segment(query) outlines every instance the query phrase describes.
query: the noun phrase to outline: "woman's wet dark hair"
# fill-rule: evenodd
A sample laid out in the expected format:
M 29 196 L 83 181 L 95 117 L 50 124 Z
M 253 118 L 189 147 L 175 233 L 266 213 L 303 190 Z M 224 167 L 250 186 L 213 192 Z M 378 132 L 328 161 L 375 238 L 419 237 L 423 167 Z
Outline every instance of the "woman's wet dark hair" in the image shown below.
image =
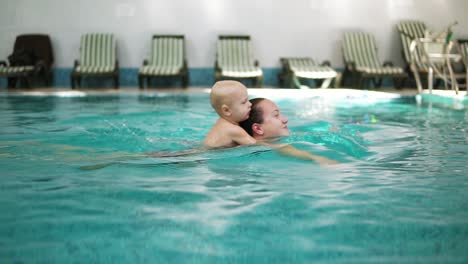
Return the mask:
M 255 98 L 250 100 L 248 100 L 252 103 L 251 110 L 249 116 L 249 118 L 239 123 L 239 124 L 249 135 L 253 136 L 253 134 L 252 125 L 255 123 L 262 124 L 264 120 L 263 119 L 263 110 L 257 105 L 262 101 L 266 99 L 264 98 Z

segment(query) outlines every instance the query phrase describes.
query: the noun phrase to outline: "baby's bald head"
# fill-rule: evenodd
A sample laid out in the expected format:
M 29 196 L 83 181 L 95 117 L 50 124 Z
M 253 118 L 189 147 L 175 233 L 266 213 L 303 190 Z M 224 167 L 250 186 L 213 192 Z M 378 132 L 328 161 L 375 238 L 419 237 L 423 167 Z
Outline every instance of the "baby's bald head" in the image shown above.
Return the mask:
M 241 83 L 237 81 L 226 80 L 224 81 L 219 81 L 215 83 L 211 90 L 210 97 L 211 104 L 214 109 L 220 114 L 221 108 L 224 103 L 226 105 L 230 108 L 233 98 L 238 98 L 238 93 L 246 93 L 246 87 Z

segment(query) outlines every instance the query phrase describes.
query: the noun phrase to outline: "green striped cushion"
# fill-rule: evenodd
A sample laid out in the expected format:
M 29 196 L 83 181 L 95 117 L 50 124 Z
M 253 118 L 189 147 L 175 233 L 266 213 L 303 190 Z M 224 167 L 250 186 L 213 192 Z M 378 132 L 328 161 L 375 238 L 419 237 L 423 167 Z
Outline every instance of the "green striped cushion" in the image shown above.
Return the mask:
M 140 68 L 140 73 L 148 75 L 176 75 L 180 73 L 181 67 L 177 66 L 178 67 L 170 66 L 157 66 L 145 65 Z
M 373 35 L 367 33 L 361 32 L 349 32 L 345 34 L 343 44 L 343 49 L 344 59 L 346 63 L 353 62 L 355 63 L 357 71 L 365 73 L 374 74 L 380 74 L 385 75 L 398 74 L 403 73 L 403 68 L 398 67 L 381 66 L 377 53 L 377 48 L 375 40 Z
M 309 58 L 286 58 L 288 64 L 291 70 L 297 77 L 302 78 L 320 79 L 333 78 L 337 75 L 336 71 L 330 67 L 326 66 L 322 66 L 316 63 L 313 59 Z
M 408 64 L 410 64 L 413 58 L 417 66 L 420 70 L 427 71 L 427 66 L 421 62 L 422 50 L 417 49 L 415 53 L 410 53 L 410 46 L 412 41 L 416 38 L 422 38 L 425 36 L 426 26 L 424 23 L 425 22 L 409 20 L 411 21 L 403 21 L 399 23 L 397 27 L 401 38 L 405 59 Z
M 262 75 L 262 71 L 259 67 L 255 66 L 252 54 L 251 45 L 250 40 L 244 39 L 219 39 L 217 45 L 217 56 L 218 64 L 221 69 L 221 75 L 229 77 L 256 77 Z
M 102 73 L 109 73 L 114 71 L 115 67 L 113 66 L 83 66 L 79 65 L 81 66 L 77 66 L 76 70 L 77 72 L 86 73 L 97 73 L 95 74 Z
M 89 33 L 91 34 L 86 34 L 81 37 L 80 56 L 80 65 L 76 68 L 77 72 L 88 73 L 103 73 L 110 72 L 114 71 L 115 67 L 116 57 L 116 42 L 113 34 L 105 33 Z
M 11 67 L 0 65 L 0 74 L 5 75 L 14 74 L 18 73 L 29 72 L 34 71 L 34 66 L 9 66 Z
M 154 37 L 152 43 L 151 52 L 151 56 L 149 60 L 149 64 L 144 66 L 140 68 L 140 73 L 144 74 L 153 75 L 175 75 L 181 72 L 184 62 L 185 56 L 184 43 L 184 39 L 180 37 Z

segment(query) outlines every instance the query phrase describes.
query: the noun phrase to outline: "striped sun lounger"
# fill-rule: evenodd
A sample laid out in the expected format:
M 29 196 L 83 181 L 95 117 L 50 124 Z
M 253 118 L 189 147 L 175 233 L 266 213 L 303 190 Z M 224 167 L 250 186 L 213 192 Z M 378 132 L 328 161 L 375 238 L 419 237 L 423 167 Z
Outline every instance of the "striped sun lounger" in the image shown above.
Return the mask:
M 328 62 L 322 63 L 324 64 L 319 64 L 311 58 L 303 57 L 305 58 L 279 58 L 282 65 L 282 71 L 279 75 L 280 82 L 282 85 L 286 85 L 292 88 L 302 88 L 306 86 L 300 84 L 300 79 L 311 79 L 317 82 L 322 88 L 326 88 L 330 86 L 331 82 L 337 77 L 337 73 L 334 69 L 330 67 Z
M 361 32 L 346 32 L 342 44 L 342 49 L 344 58 L 345 68 L 343 79 L 354 77 L 357 81 L 353 83 L 359 88 L 362 88 L 366 79 L 371 79 L 375 86 L 377 87 L 381 86 L 382 78 L 387 77 L 391 77 L 395 80 L 403 80 L 407 75 L 401 67 L 394 67 L 391 62 L 387 62 L 381 64 L 377 51 L 377 45 L 375 39 L 372 34 Z
M 139 70 L 139 87 L 143 89 L 145 77 L 149 87 L 150 78 L 157 77 L 177 77 L 181 78 L 182 87 L 187 87 L 188 83 L 188 70 L 185 52 L 185 39 L 183 35 L 154 35 L 152 39 L 150 55 L 149 60 L 145 60 L 142 67 Z
M 254 85 L 258 87 L 262 86 L 263 73 L 257 62 L 259 61 L 254 61 L 252 51 L 250 36 L 236 36 L 222 35 L 218 37 L 215 70 L 215 81 L 223 79 L 250 79 L 254 81 Z
M 37 79 L 32 77 L 39 77 L 44 81 L 45 85 L 50 85 L 52 78 L 52 66 L 54 59 L 50 37 L 44 34 L 25 34 L 17 36 L 12 53 L 9 57 L 9 64 L 5 61 L 0 61 L 0 77 L 6 77 L 8 81 L 8 87 L 12 88 L 16 87 L 17 83 L 25 83 L 26 87 L 31 87 L 32 80 Z
M 119 87 L 119 72 L 118 61 L 116 57 L 116 41 L 114 35 L 109 33 L 91 33 L 82 35 L 80 45 L 80 60 L 75 62 L 74 68 L 71 74 L 72 89 L 75 87 L 75 81 L 81 87 L 81 78 L 84 76 L 92 76 L 113 77 L 115 89 Z
M 410 71 L 410 64 L 414 63 L 418 71 L 422 73 L 428 73 L 428 68 L 426 63 L 422 63 L 423 51 L 419 49 L 415 52 L 411 52 L 410 48 L 412 41 L 418 38 L 424 38 L 427 28 L 424 22 L 415 20 L 405 20 L 398 23 L 397 27 L 402 43 L 403 48 L 402 53 L 404 59 L 406 63 L 406 67 L 408 74 Z

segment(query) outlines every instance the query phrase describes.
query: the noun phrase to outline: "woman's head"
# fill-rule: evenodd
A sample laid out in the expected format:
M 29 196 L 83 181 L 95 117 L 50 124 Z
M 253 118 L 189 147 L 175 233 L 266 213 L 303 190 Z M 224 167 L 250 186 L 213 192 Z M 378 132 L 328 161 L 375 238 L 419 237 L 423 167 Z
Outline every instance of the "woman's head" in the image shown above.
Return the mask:
M 240 123 L 241 127 L 245 130 L 252 136 L 257 139 L 262 139 L 280 137 L 289 135 L 289 130 L 287 126 L 288 119 L 286 117 L 282 116 L 280 111 L 276 104 L 270 100 L 263 98 L 256 98 L 249 100 L 252 104 L 249 118 L 246 120 Z

